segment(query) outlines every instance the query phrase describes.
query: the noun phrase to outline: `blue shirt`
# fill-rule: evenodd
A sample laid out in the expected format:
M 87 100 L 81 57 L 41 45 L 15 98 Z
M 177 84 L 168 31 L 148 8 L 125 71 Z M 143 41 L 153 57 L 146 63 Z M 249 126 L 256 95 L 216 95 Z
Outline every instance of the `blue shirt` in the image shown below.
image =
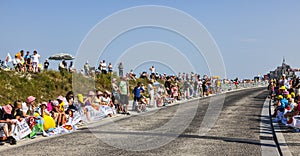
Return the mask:
M 287 107 L 288 105 L 288 100 L 284 98 L 280 100 L 281 106 L 278 107 L 278 109 L 283 109 Z
M 140 92 L 143 91 L 144 93 L 144 89 L 141 87 L 135 87 L 133 91 L 131 92 L 133 93 L 135 97 L 141 97 L 141 96 Z

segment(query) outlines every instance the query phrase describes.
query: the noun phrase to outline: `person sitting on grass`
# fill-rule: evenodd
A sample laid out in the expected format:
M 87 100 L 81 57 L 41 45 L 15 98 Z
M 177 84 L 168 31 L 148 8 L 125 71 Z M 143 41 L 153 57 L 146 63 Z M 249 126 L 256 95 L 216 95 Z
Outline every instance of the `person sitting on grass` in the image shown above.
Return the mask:
M 288 105 L 288 99 L 287 101 L 286 96 L 284 97 L 281 95 L 278 96 L 278 100 L 275 104 L 275 110 L 274 114 L 276 114 L 276 120 L 275 118 L 274 122 L 281 122 L 283 118 L 283 116 L 285 109 Z M 285 92 L 285 95 L 289 93 Z
M 14 108 L 12 114 L 14 115 L 15 119 L 19 120 L 24 118 L 22 110 L 22 102 L 18 100 L 14 102 Z
M 104 93 L 104 95 L 101 99 L 101 107 L 102 111 L 104 111 L 107 116 L 112 117 L 112 114 L 114 114 L 114 104 L 113 104 L 111 99 L 110 97 L 111 93 L 110 92 L 106 90 Z
M 98 111 L 99 110 L 99 106 L 98 105 L 94 103 L 95 95 L 94 91 L 89 91 L 88 96 L 85 100 L 85 102 L 84 100 L 85 106 L 90 106 L 97 110 Z
M 4 130 L 3 131 L 7 139 L 7 143 L 8 141 L 11 145 L 15 145 L 17 143 L 15 139 L 11 136 L 13 128 L 8 129 L 10 128 L 8 127 L 12 127 L 10 126 L 15 124 L 15 122 L 13 120 L 8 118 L 8 116 L 10 116 L 12 112 L 12 107 L 10 105 L 0 106 L 0 130 Z M 3 146 L 3 143 L 2 144 Z
M 101 105 L 101 101 L 103 93 L 99 90 L 96 92 L 96 95 L 93 100 L 93 103 L 99 106 Z
M 24 118 L 29 117 L 34 115 L 35 106 L 35 102 L 36 98 L 32 96 L 29 96 L 28 98 L 27 96 L 26 103 L 22 103 L 22 108 L 23 116 L 26 117 Z
M 284 118 L 287 118 L 287 124 L 291 124 L 294 116 L 299 115 L 300 111 L 300 104 L 299 106 L 300 100 L 300 95 L 297 95 L 294 99 L 294 106 L 292 110 L 293 111 L 288 112 L 284 114 Z
M 65 124 L 66 122 L 66 117 L 64 105 L 66 104 L 64 104 L 64 100 L 63 96 L 59 96 L 57 99 L 58 103 L 59 103 L 59 107 L 57 111 L 58 111 L 57 114 L 58 112 L 57 121 L 56 119 L 57 126 L 61 126 Z

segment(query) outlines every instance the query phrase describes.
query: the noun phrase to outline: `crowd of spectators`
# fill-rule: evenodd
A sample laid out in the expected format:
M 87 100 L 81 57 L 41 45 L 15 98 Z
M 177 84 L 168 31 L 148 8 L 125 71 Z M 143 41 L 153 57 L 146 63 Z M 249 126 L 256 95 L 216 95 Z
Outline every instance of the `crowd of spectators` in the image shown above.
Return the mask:
M 124 66 L 120 62 L 118 66 L 119 72 L 119 76 L 112 79 L 111 90 L 92 90 L 85 94 L 78 94 L 75 96 L 73 92 L 69 91 L 65 96 L 59 95 L 56 99 L 52 99 L 48 101 L 40 101 L 31 95 L 22 101 L 17 100 L 13 103 L 0 107 L 0 128 L 4 133 L 2 137 L 11 144 L 16 144 L 16 140 L 12 135 L 18 121 L 26 121 L 32 131 L 27 137 L 34 138 L 36 134 L 41 134 L 44 136 L 48 136 L 54 133 L 58 133 L 57 129 L 69 123 L 73 122 L 74 118 L 79 117 L 81 122 L 87 122 L 106 117 L 111 117 L 116 113 L 128 115 L 135 111 L 139 113 L 146 111 L 151 107 L 153 108 L 165 106 L 178 101 L 207 96 L 223 92 L 222 85 L 228 84 L 230 87 L 233 83 L 236 87 L 240 83 L 238 79 L 234 80 L 221 79 L 217 76 L 209 77 L 207 75 L 201 76 L 192 72 L 190 73 L 180 73 L 177 75 L 160 74 L 153 65 L 149 69 L 149 75 L 146 71 L 139 74 L 139 80 L 133 70 L 123 75 Z M 21 50 L 16 56 L 16 60 L 24 60 L 24 63 L 17 63 L 16 68 L 20 71 L 28 71 L 37 72 L 41 70 L 38 65 L 40 57 L 35 50 L 32 57 L 29 52 L 25 56 Z M 102 60 L 97 69 L 91 67 L 87 61 L 84 66 L 82 75 L 91 76 L 95 73 L 102 74 L 111 74 L 113 71 L 112 63 L 106 64 L 105 60 Z M 59 66 L 60 71 L 76 72 L 72 61 L 68 67 L 66 61 L 63 59 Z M 44 70 L 48 70 L 49 64 L 47 59 L 44 64 Z M 27 60 L 32 60 L 29 68 L 26 64 Z M 132 108 L 127 108 L 132 102 Z M 130 79 L 134 84 L 129 84 Z
M 296 123 L 299 119 L 295 118 L 299 115 L 300 111 L 300 86 L 299 77 L 295 75 L 295 76 L 291 78 L 287 78 L 285 74 L 283 74 L 280 79 L 272 79 L 270 80 L 268 88 L 270 92 L 270 96 L 273 101 L 274 108 L 274 112 L 273 116 L 274 118 L 273 122 L 279 122 L 291 127 L 298 128 L 300 128 Z

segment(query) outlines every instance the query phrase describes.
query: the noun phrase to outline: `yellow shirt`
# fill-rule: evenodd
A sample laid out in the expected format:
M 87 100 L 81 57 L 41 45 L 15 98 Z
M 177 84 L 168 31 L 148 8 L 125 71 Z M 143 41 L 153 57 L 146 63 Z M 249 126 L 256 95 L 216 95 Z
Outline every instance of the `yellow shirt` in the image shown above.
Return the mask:
M 63 112 L 64 110 L 64 102 L 63 102 L 59 104 L 59 110 Z

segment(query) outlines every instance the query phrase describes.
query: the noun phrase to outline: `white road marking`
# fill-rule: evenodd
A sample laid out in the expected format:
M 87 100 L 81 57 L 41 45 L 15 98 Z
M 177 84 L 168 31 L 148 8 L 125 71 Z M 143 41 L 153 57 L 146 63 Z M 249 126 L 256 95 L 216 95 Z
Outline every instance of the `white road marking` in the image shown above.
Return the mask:
M 273 122 L 274 129 L 276 133 L 277 138 L 280 145 L 281 150 L 283 155 L 286 156 L 292 156 L 292 155 L 287 144 L 285 139 L 282 133 L 281 134 L 281 130 L 280 127 L 278 123 Z M 271 107 L 271 112 L 274 112 L 274 107 Z
M 260 134 L 261 152 L 262 156 L 274 156 L 279 155 L 279 153 L 276 147 L 276 145 L 273 139 L 273 138 L 270 122 L 269 117 L 269 99 L 266 99 L 264 103 L 263 108 L 261 114 L 260 132 Z M 271 137 L 272 139 L 270 139 Z

